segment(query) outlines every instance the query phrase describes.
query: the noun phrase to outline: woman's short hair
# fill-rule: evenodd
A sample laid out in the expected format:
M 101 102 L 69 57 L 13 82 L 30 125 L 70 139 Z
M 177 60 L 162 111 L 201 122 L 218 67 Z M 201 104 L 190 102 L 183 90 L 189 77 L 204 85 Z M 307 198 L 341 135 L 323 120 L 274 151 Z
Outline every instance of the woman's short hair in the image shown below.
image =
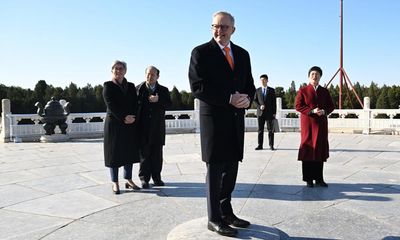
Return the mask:
M 113 62 L 111 66 L 111 70 L 113 70 L 116 65 L 121 65 L 123 66 L 125 70 L 127 70 L 127 66 L 126 62 L 120 60 L 117 60 L 113 61 Z
M 317 66 L 314 66 L 310 68 L 308 72 L 308 76 L 310 76 L 310 74 L 312 71 L 316 71 L 319 72 L 320 76 L 322 76 L 322 69 L 321 68 Z

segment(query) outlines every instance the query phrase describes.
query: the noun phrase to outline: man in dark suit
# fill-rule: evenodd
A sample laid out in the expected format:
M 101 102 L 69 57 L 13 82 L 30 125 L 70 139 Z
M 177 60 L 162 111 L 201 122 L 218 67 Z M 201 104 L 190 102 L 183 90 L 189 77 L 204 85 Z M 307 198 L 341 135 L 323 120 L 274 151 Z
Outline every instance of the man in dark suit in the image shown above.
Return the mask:
M 155 186 L 164 186 L 164 183 L 161 178 L 161 174 L 163 159 L 163 145 L 165 145 L 165 136 L 166 132 L 165 119 L 165 111 L 171 104 L 169 89 L 161 85 L 158 82 L 160 72 L 155 66 L 148 66 L 145 71 L 146 81 L 143 82 L 136 87 L 138 98 L 138 122 L 137 128 L 139 135 L 139 144 L 140 162 L 139 177 L 142 184 L 142 188 L 150 188 L 149 181 L 151 177 Z
M 255 92 L 255 88 L 251 72 L 250 56 L 246 50 L 232 43 L 230 39 L 235 30 L 233 16 L 226 12 L 218 12 L 213 15 L 212 24 L 213 40 L 196 47 L 192 50 L 189 71 L 189 78 L 191 90 L 194 96 L 200 100 L 200 129 L 202 160 L 206 162 L 207 170 L 206 182 L 207 190 L 208 229 L 222 235 L 233 236 L 237 235 L 237 230 L 230 226 L 241 227 L 246 227 L 251 223 L 237 217 L 233 212 L 231 201 L 231 195 L 235 186 L 238 169 L 238 162 L 243 160 L 244 136 L 244 125 L 245 109 L 249 107 Z
M 263 145 L 264 131 L 265 122 L 267 122 L 267 126 L 269 142 L 269 146 L 271 150 L 274 150 L 274 138 L 273 123 L 273 119 L 275 119 L 276 113 L 276 99 L 275 90 L 272 88 L 267 86 L 268 84 L 268 75 L 264 74 L 260 76 L 262 87 L 257 88 L 255 96 L 254 101 L 257 107 L 258 129 L 258 145 L 254 150 L 259 150 L 263 149 Z

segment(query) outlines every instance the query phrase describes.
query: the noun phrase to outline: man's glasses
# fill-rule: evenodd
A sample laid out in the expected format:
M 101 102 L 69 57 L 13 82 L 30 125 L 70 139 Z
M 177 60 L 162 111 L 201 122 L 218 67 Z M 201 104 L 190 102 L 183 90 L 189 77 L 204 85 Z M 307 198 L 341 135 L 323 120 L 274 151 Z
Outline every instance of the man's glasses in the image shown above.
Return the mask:
M 220 29 L 224 31 L 228 30 L 231 26 L 227 25 L 224 25 L 212 24 L 212 28 L 215 30 Z

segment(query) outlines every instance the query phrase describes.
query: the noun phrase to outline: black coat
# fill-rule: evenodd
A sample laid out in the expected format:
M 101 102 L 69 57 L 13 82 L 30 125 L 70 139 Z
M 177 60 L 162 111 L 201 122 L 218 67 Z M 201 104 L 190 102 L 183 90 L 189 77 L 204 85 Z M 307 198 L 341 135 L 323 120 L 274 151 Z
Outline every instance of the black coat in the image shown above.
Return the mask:
M 275 91 L 272 87 L 267 87 L 267 93 L 265 97 L 264 97 L 262 92 L 263 90 L 262 86 L 261 88 L 257 88 L 254 100 L 254 102 L 257 107 L 257 117 L 262 117 L 267 120 L 271 120 L 274 119 L 274 114 L 276 114 L 276 98 Z M 261 111 L 260 107 L 261 105 L 265 105 L 265 109 Z
M 234 61 L 234 70 L 231 69 L 221 49 L 213 38 L 210 42 L 201 45 L 194 48 L 191 54 L 189 70 L 189 78 L 191 90 L 195 98 L 200 99 L 200 128 L 202 159 L 205 162 L 222 161 L 240 161 L 243 159 L 244 139 L 244 121 L 245 109 L 238 109 L 229 104 L 231 94 L 237 92 L 248 94 L 251 103 L 254 96 L 255 88 L 251 70 L 250 58 L 248 52 L 244 49 L 231 43 Z
M 131 163 L 135 163 L 139 162 L 139 158 L 136 129 L 136 123 L 132 124 L 124 124 L 124 118 L 128 115 L 136 115 L 137 101 L 137 96 L 135 86 L 133 83 L 127 83 L 127 89 L 125 93 L 117 84 L 110 81 L 104 83 L 103 94 L 104 101 L 107 107 L 107 111 L 104 126 L 104 154 L 105 166 L 110 167 L 119 167 Z
M 138 119 L 137 117 L 140 142 L 141 146 L 153 144 L 156 145 L 165 145 L 165 136 L 166 132 L 165 119 L 165 112 L 168 107 L 172 104 L 168 88 L 156 83 L 155 91 L 152 94 L 146 85 L 146 82 L 143 82 L 136 87 L 138 98 Z M 154 95 L 158 93 L 159 100 L 155 103 L 151 103 L 148 99 L 149 95 Z

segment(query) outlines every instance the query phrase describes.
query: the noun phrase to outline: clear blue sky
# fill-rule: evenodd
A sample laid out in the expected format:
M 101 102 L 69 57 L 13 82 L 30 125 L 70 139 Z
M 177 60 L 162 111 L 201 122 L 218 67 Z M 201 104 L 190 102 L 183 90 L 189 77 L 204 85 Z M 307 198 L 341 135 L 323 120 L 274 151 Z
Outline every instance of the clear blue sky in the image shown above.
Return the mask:
M 307 70 L 314 65 L 322 67 L 324 73 L 321 83 L 327 83 L 339 67 L 340 0 L 253 0 L 249 1 L 229 0 L 224 1 L 156 0 L 146 1 L 124 0 L 120 1 L 104 0 L 0 0 L 0 83 L 33 89 L 38 80 L 44 79 L 49 84 L 63 88 L 73 82 L 82 87 L 89 83 L 94 86 L 110 79 L 110 63 L 117 58 L 126 61 L 128 65 L 127 80 L 137 84 L 144 80 L 144 69 L 149 65 L 154 65 L 161 70 L 160 83 L 172 89 L 174 85 L 180 90 L 189 90 L 187 73 L 191 50 L 196 46 L 211 39 L 211 17 L 214 12 L 221 10 L 232 12 L 236 20 L 236 31 L 232 37 L 232 41 L 248 50 L 251 58 L 255 84 L 259 85 L 259 74 L 268 73 L 271 87 L 281 86 L 287 89 L 292 81 L 296 81 L 296 87 L 307 80 Z M 344 0 L 344 67 L 353 83 L 357 82 L 369 86 L 372 80 L 380 85 L 399 85 L 400 51 L 400 0 Z M 338 84 L 339 79 L 335 78 L 334 85 Z

